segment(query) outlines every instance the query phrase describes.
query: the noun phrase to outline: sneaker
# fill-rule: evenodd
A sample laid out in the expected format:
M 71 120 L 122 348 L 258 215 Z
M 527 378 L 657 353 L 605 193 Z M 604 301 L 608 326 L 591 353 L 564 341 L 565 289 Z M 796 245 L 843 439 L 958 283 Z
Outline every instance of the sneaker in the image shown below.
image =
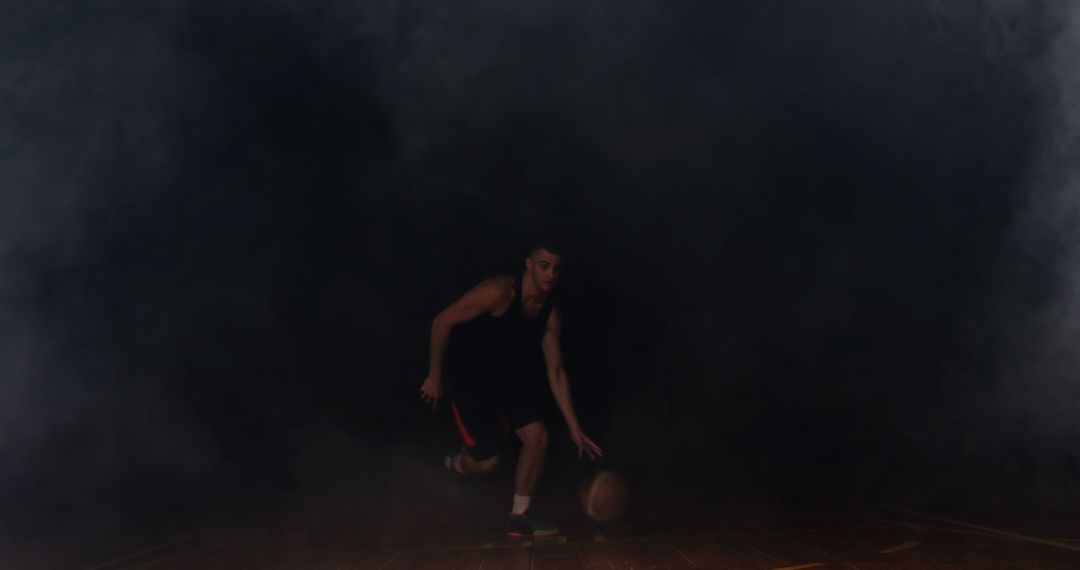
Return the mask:
M 531 519 L 522 514 L 510 514 L 507 519 L 507 532 L 509 536 L 516 537 L 523 537 L 527 536 L 536 537 L 552 536 L 558 534 L 559 530 L 556 526 L 542 523 Z
M 463 476 L 466 474 L 455 469 L 454 462 L 458 455 L 466 453 L 463 447 L 445 456 L 443 462 L 446 469 L 455 475 L 459 476 Z

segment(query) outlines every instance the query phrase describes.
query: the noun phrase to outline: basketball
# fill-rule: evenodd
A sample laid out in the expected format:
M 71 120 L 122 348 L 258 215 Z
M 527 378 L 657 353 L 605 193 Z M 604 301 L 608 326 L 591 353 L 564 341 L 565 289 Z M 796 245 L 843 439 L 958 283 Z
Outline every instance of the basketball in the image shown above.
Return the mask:
M 581 499 L 586 516 L 598 522 L 607 522 L 621 515 L 627 506 L 628 496 L 628 490 L 622 479 L 614 471 L 606 470 L 599 473 L 587 484 L 581 489 Z

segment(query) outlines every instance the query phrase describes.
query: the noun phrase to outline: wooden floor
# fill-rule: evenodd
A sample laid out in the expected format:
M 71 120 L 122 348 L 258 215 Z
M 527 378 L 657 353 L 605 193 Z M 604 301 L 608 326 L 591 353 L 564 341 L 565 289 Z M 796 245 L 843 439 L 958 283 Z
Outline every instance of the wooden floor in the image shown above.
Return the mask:
M 431 547 L 349 548 L 346 532 L 338 533 L 335 540 L 302 540 L 284 529 L 180 538 L 90 566 L 96 569 L 176 569 L 475 570 L 518 569 L 522 570 L 741 569 L 926 569 L 949 568 L 1000 569 L 1009 568 L 1080 569 L 1080 541 L 1061 537 L 1041 538 L 961 522 L 899 517 L 888 519 L 849 517 L 803 517 L 791 518 L 775 517 L 751 531 L 730 531 L 692 536 L 574 534 L 543 541 L 509 542 L 492 532 L 490 542 Z

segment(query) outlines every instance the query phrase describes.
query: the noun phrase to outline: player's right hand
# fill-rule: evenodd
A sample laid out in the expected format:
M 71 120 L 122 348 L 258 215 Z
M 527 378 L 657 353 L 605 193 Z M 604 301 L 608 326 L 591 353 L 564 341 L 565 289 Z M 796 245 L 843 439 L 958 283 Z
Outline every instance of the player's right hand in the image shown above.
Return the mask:
M 437 403 L 442 394 L 441 377 L 434 375 L 429 375 L 423 382 L 420 389 L 420 396 L 425 402 L 430 403 L 433 410 L 436 409 Z

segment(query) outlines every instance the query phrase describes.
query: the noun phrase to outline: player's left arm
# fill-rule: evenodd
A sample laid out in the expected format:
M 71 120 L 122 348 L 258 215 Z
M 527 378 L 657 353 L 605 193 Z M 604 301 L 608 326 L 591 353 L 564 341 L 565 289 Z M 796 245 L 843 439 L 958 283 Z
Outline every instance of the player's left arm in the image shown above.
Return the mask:
M 560 344 L 561 320 L 557 308 L 550 313 L 542 343 L 549 382 L 557 404 L 568 426 L 571 437 L 579 450 L 579 457 L 587 454 L 593 459 L 602 456 L 602 450 L 582 432 L 573 406 L 567 374 L 564 368 Z

